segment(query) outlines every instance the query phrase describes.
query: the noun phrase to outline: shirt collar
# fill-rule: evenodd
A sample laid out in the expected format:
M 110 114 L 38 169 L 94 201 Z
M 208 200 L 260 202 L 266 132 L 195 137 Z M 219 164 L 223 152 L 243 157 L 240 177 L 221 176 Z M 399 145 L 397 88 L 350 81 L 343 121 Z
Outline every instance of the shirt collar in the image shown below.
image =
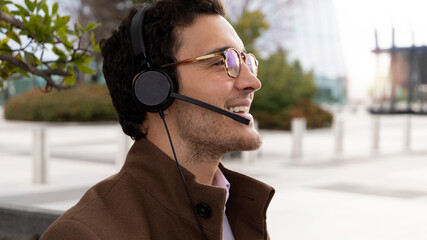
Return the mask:
M 220 169 L 221 168 L 217 168 L 216 173 L 215 171 L 214 177 L 212 183 L 212 185 L 217 187 L 224 188 L 226 191 L 226 203 L 229 197 L 229 192 L 231 185 L 224 175 Z

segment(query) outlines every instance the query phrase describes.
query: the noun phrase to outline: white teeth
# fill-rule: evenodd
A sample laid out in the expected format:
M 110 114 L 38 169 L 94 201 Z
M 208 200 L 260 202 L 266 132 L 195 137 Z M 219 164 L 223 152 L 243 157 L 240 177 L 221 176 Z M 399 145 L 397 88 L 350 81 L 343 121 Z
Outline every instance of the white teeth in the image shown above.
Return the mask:
M 245 106 L 235 106 L 237 107 L 232 107 L 228 108 L 228 111 L 235 113 L 240 112 L 248 113 L 249 111 L 249 107 Z

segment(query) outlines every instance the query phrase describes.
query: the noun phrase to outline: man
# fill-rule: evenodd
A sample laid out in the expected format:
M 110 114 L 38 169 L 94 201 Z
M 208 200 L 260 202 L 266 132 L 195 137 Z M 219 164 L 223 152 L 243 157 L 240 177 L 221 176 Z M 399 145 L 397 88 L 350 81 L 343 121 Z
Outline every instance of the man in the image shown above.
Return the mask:
M 224 17 L 224 9 L 220 0 L 162 0 L 143 10 L 141 5 L 135 6 L 110 38 L 101 43 L 104 60 L 104 74 L 124 132 L 135 140 L 122 169 L 119 173 L 97 184 L 88 191 L 78 204 L 66 212 L 47 230 L 41 239 L 265 239 L 269 239 L 266 226 L 266 211 L 274 192 L 271 187 L 251 178 L 226 169 L 220 162 L 224 154 L 234 151 L 255 150 L 261 145 L 261 139 L 254 127 L 252 116 L 248 112 L 255 93 L 262 85 L 257 78 L 257 62 L 253 55 L 246 53 L 242 42 L 233 28 Z M 150 113 L 140 104 L 135 82 L 140 80 L 138 73 L 153 67 L 160 69 L 169 75 L 177 85 L 177 93 L 201 101 L 251 121 L 247 125 L 218 113 L 185 101 L 175 100 L 169 106 Z M 138 33 L 132 32 L 131 25 L 137 13 L 142 16 L 143 25 L 136 28 L 137 32 L 142 31 L 146 58 L 134 52 L 138 45 L 132 38 Z M 183 182 L 175 164 L 178 159 L 182 168 Z M 165 125 L 169 129 L 171 142 L 166 131 Z

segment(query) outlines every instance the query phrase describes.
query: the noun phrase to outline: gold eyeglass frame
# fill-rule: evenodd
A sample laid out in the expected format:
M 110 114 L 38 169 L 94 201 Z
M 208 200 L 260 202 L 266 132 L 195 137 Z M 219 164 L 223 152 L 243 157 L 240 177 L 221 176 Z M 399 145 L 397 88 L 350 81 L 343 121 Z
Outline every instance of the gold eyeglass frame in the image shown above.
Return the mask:
M 160 66 L 160 68 L 164 68 L 168 67 L 175 66 L 192 63 L 216 57 L 221 57 L 223 58 L 224 66 L 228 76 L 232 78 L 238 78 L 240 74 L 241 70 L 242 64 L 243 63 L 247 65 L 246 60 L 248 55 L 252 56 L 254 60 L 255 66 L 255 73 L 250 72 L 256 76 L 257 76 L 258 68 L 258 61 L 255 56 L 254 54 L 250 53 L 241 52 L 237 50 L 234 48 L 228 48 L 223 51 L 213 53 L 193 58 L 191 58 L 180 61 L 173 63 L 167 64 Z M 227 62 L 227 56 L 226 52 L 230 51 L 231 50 L 232 50 L 236 52 L 239 57 L 239 68 L 237 76 L 232 76 L 229 71 L 229 68 Z

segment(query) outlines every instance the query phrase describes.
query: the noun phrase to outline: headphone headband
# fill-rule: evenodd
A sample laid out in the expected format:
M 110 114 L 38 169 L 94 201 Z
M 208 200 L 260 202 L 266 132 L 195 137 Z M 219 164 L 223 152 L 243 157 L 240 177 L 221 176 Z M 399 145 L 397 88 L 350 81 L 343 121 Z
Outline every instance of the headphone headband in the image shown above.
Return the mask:
M 132 45 L 134 52 L 135 56 L 140 56 L 141 54 L 144 59 L 146 63 L 148 63 L 148 59 L 147 57 L 144 39 L 143 35 L 144 17 L 146 12 L 152 5 L 151 3 L 138 11 L 133 18 L 131 24 L 131 37 Z
M 167 73 L 160 69 L 152 68 L 149 59 L 147 55 L 144 38 L 144 18 L 146 11 L 154 4 L 150 4 L 137 11 L 132 19 L 131 26 L 131 39 L 135 57 L 141 59 L 141 72 L 135 76 L 132 84 L 134 96 L 144 110 L 151 112 L 158 112 L 164 110 L 173 102 L 174 98 L 170 96 L 170 93 L 176 91 L 175 84 L 174 82 Z

